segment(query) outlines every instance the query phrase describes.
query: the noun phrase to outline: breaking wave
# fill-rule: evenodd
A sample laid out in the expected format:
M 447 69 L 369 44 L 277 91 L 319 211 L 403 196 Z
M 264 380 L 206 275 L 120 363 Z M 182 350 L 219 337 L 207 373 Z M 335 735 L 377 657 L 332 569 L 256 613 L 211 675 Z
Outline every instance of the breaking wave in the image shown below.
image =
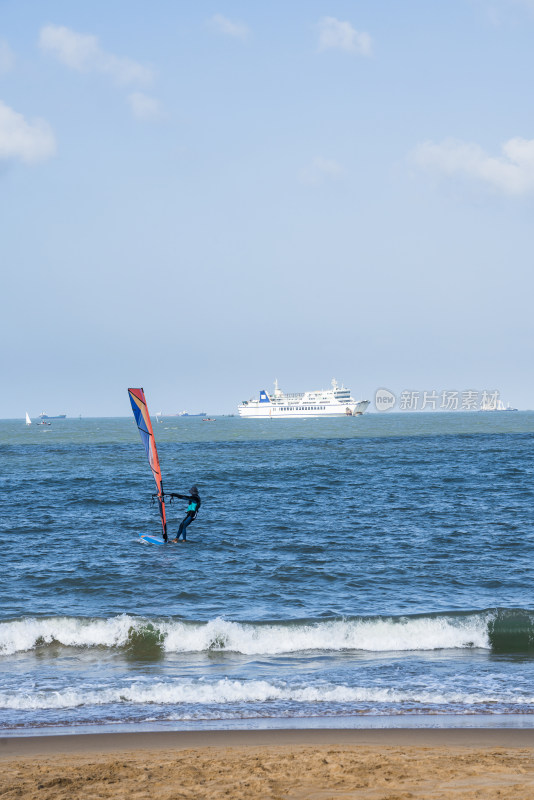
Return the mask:
M 170 682 L 134 682 L 127 686 L 105 687 L 64 688 L 58 691 L 0 692 L 0 709 L 29 710 L 64 709 L 85 706 L 97 706 L 117 704 L 126 705 L 220 706 L 239 705 L 242 711 L 242 704 L 274 703 L 363 705 L 376 704 L 388 706 L 406 704 L 414 706 L 490 706 L 496 703 L 511 703 L 517 706 L 534 706 L 534 695 L 520 696 L 500 692 L 494 693 L 420 689 L 404 690 L 389 688 L 324 684 L 308 685 L 302 684 L 292 685 L 284 681 L 273 682 L 264 680 L 232 680 L 227 678 L 211 682 L 200 680 L 178 680 Z
M 219 618 L 206 622 L 199 622 L 170 619 L 148 619 L 124 614 L 108 618 L 56 617 L 26 617 L 0 623 L 0 656 L 55 646 L 82 648 L 120 649 L 132 657 L 149 659 L 162 657 L 167 653 L 187 653 L 211 651 L 232 652 L 247 655 L 272 655 L 310 651 L 364 651 L 375 652 L 420 651 L 465 648 L 483 648 L 505 653 L 534 650 L 534 611 L 519 609 L 489 609 L 480 611 L 405 616 L 348 618 L 278 622 L 237 622 Z

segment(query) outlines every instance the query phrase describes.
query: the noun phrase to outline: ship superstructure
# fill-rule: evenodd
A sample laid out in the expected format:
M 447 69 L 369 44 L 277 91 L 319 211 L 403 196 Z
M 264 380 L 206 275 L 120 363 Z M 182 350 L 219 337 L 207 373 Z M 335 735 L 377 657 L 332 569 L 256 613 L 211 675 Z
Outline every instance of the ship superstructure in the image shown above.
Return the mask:
M 358 416 L 364 413 L 371 402 L 367 400 L 357 401 L 351 396 L 350 390 L 338 385 L 337 380 L 332 379 L 332 389 L 311 391 L 300 393 L 285 393 L 281 391 L 276 380 L 274 386 L 274 392 L 270 394 L 264 390 L 260 391 L 259 398 L 242 402 L 238 407 L 239 415 L 243 417 L 256 418 L 292 418 L 334 416 Z

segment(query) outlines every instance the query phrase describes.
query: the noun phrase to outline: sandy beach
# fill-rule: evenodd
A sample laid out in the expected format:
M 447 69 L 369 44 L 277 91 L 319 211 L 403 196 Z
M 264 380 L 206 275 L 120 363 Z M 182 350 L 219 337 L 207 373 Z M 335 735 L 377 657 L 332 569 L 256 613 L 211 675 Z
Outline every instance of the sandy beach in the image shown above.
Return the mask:
M 388 800 L 415 798 L 452 800 L 456 798 L 522 798 L 534 797 L 534 730 L 310 730 L 104 734 L 6 738 L 0 740 L 0 792 L 1 800 L 79 798 L 160 798 L 164 800 L 179 798 L 278 798 L 285 800 L 327 800 L 331 798 L 368 798 Z

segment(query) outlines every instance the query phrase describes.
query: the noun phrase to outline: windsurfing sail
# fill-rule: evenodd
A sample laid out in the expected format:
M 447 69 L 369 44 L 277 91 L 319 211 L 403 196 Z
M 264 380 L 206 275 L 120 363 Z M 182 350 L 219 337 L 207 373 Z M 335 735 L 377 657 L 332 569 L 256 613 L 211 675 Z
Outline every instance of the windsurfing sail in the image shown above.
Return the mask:
M 128 392 L 135 420 L 141 436 L 147 456 L 155 481 L 157 489 L 157 496 L 163 531 L 163 537 L 166 542 L 167 539 L 167 530 L 166 515 L 163 486 L 159 461 L 152 425 L 150 418 L 144 393 L 143 388 L 129 388 Z

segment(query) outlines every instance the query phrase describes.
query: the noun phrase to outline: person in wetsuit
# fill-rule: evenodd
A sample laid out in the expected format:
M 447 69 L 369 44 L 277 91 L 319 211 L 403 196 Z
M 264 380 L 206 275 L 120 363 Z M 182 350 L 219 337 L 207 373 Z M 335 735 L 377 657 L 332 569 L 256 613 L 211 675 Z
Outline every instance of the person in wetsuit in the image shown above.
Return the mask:
M 196 517 L 201 505 L 201 501 L 197 486 L 192 486 L 189 491 L 191 495 L 183 495 L 175 493 L 170 494 L 171 498 L 183 499 L 189 501 L 185 518 L 184 518 L 180 524 L 176 538 L 170 541 L 177 543 L 182 536 L 185 543 L 186 539 L 186 531 L 188 526 Z

